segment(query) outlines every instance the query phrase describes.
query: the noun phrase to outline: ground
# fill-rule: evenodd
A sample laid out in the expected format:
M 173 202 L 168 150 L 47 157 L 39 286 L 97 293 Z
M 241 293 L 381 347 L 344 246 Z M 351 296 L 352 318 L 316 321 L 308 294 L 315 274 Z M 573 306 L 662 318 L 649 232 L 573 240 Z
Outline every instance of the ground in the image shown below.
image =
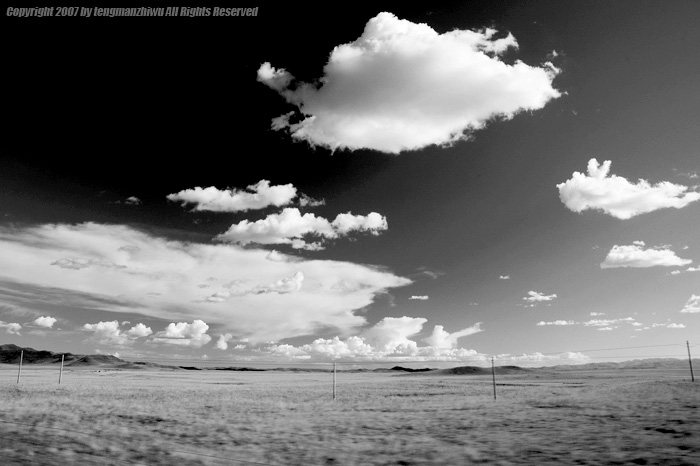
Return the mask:
M 468 465 L 472 464 L 519 465 L 612 465 L 635 464 L 660 465 L 700 465 L 700 383 L 681 372 L 645 370 L 560 372 L 543 370 L 498 376 L 495 401 L 491 376 L 338 372 L 336 400 L 332 400 L 332 373 L 197 371 L 148 371 L 89 368 L 64 371 L 60 386 L 55 366 L 24 368 L 18 385 L 16 366 L 2 365 L 0 369 L 0 464 L 6 465 L 174 465 Z

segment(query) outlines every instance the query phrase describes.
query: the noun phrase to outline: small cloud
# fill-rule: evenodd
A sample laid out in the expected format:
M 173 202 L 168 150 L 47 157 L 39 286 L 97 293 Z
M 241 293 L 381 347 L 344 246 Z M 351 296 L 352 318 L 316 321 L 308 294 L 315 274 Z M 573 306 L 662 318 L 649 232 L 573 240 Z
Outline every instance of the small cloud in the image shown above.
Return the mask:
M 256 184 L 246 187 L 247 191 L 235 189 L 221 190 L 213 186 L 206 188 L 196 187 L 192 189 L 188 189 L 166 196 L 169 201 L 181 202 L 183 206 L 187 204 L 194 204 L 193 211 L 234 212 L 262 209 L 271 206 L 280 207 L 291 203 L 293 198 L 297 196 L 297 189 L 291 184 L 271 186 L 269 181 L 263 179 Z
M 416 268 L 418 276 L 419 275 L 426 276 L 432 279 L 437 279 L 441 276 L 444 275 L 444 272 L 428 268 L 428 267 L 423 266 Z
M 38 326 L 48 328 L 52 328 L 53 326 L 57 321 L 57 319 L 49 316 L 43 316 L 36 318 L 32 323 Z
M 134 196 L 129 196 L 124 202 L 125 204 L 130 205 L 138 205 L 142 204 L 142 201 L 138 198 Z
M 700 313 L 700 295 L 692 294 L 681 311 L 681 313 Z
M 666 247 L 658 247 L 647 249 L 643 249 L 644 242 L 634 242 L 642 244 L 624 245 L 620 246 L 614 245 L 600 266 L 603 269 L 624 267 L 639 268 L 645 268 L 657 266 L 681 266 L 690 264 L 693 260 L 688 260 L 677 257 L 674 252 Z
M 425 295 L 414 295 L 410 297 L 409 300 L 428 300 L 429 298 L 429 296 Z
M 609 176 L 611 161 L 605 161 L 601 166 L 594 157 L 588 163 L 588 175 L 574 171 L 572 178 L 563 183 L 556 185 L 559 191 L 560 199 L 569 210 L 579 213 L 589 209 L 598 210 L 619 219 L 628 219 L 638 215 L 664 208 L 674 208 L 679 209 L 700 199 L 700 193 L 692 191 L 687 187 L 664 181 L 653 186 L 644 180 L 639 180 L 636 184 L 616 175 Z
M 575 325 L 578 323 L 574 321 L 557 320 L 555 321 L 548 321 L 550 322 L 541 321 L 535 325 L 539 326 L 568 326 Z
M 228 349 L 228 344 L 233 338 L 233 336 L 229 333 L 225 333 L 227 334 L 221 334 L 216 344 L 216 347 L 222 351 Z
M 590 316 L 601 316 L 605 315 L 605 313 L 599 312 L 590 312 Z
M 603 331 L 612 331 L 612 330 L 617 327 L 601 327 L 596 330 Z
M 310 235 L 321 240 L 328 239 L 335 239 L 347 235 L 352 232 L 366 232 L 376 236 L 388 229 L 386 217 L 372 211 L 368 216 L 354 215 L 350 212 L 338 214 L 332 222 L 322 217 L 318 217 L 312 213 L 303 214 L 296 208 L 285 208 L 281 213 L 271 214 L 265 218 L 252 222 L 245 220 L 233 225 L 225 232 L 216 236 L 214 240 L 245 245 L 253 243 L 258 244 L 289 244 L 295 249 L 318 250 L 323 249 L 322 242 L 308 242 L 304 237 Z
M 557 298 L 557 294 L 546 295 L 542 293 L 534 291 L 529 291 L 528 296 L 521 298 L 525 301 L 532 304 L 543 302 L 551 301 Z
M 499 278 L 501 280 L 509 280 L 511 278 L 510 275 L 500 275 Z
M 186 322 L 170 323 L 164 331 L 157 332 L 151 341 L 155 343 L 163 343 L 183 346 L 202 347 L 211 341 L 211 337 L 206 333 L 209 327 L 206 323 L 201 320 L 194 320 L 191 324 Z
M 302 207 L 315 207 L 325 205 L 326 203 L 324 199 L 321 199 L 317 200 L 310 197 L 304 194 L 302 194 L 299 199 L 299 205 Z
M 5 329 L 5 332 L 9 334 L 20 335 L 20 331 L 22 328 L 21 324 L 15 323 L 7 323 L 3 321 L 0 321 L 0 329 Z
M 685 328 L 687 327 L 683 324 L 671 323 L 667 325 L 667 328 L 677 329 L 678 328 Z

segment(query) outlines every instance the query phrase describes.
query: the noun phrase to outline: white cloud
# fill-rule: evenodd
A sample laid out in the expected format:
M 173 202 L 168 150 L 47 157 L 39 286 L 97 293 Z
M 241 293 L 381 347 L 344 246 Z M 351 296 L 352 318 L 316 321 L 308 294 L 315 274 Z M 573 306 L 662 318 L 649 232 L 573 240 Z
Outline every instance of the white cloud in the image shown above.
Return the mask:
M 148 327 L 142 323 L 138 323 L 138 324 L 130 329 L 125 333 L 132 338 L 147 337 L 153 333 L 150 327 Z
M 676 256 L 674 252 L 666 248 L 659 248 L 643 249 L 643 246 L 634 244 L 632 245 L 614 245 L 600 266 L 602 269 L 624 267 L 642 268 L 658 266 L 681 266 L 691 264 L 692 260 L 682 259 Z
M 551 301 L 557 298 L 557 294 L 547 295 L 539 292 L 533 291 L 529 291 L 527 297 L 523 297 L 522 299 L 530 303 L 535 304 L 535 303 Z
M 508 280 L 510 279 L 510 275 L 500 275 L 499 278 L 501 280 Z
M 696 267 L 688 267 L 687 269 L 683 270 L 675 270 L 669 273 L 672 275 L 679 275 L 685 273 L 689 273 L 696 272 L 700 271 L 700 266 Z
M 143 202 L 140 199 L 134 196 L 129 196 L 125 201 L 126 204 L 133 205 L 139 205 Z
M 233 338 L 233 336 L 229 333 L 225 333 L 227 334 L 221 334 L 216 344 L 216 347 L 221 350 L 224 350 L 228 349 L 228 344 Z
M 671 329 L 680 328 L 685 328 L 687 327 L 683 324 L 671 323 L 667 325 L 667 328 L 673 328 Z
M 462 337 L 471 335 L 482 331 L 480 327 L 481 323 L 476 323 L 475 325 L 450 334 L 446 331 L 442 325 L 436 325 L 430 337 L 424 339 L 424 341 L 434 348 L 455 348 L 457 345 L 457 340 Z
M 278 207 L 289 204 L 297 195 L 297 189 L 291 184 L 271 186 L 269 180 L 261 180 L 257 184 L 248 186 L 247 191 L 235 189 L 220 190 L 213 186 L 206 188 L 196 187 L 192 189 L 188 189 L 166 196 L 170 201 L 181 201 L 183 206 L 187 204 L 194 204 L 193 211 L 235 212 L 262 209 L 269 206 L 274 206 Z
M 583 323 L 584 326 L 601 327 L 606 327 L 611 329 L 614 324 L 623 323 L 629 323 L 634 325 L 635 319 L 631 317 L 625 317 L 627 318 L 609 319 L 592 319 Z
M 120 329 L 120 325 L 118 321 L 102 321 L 95 324 L 84 324 L 81 329 L 95 333 L 89 340 L 105 345 L 109 345 L 126 346 L 132 344 L 137 338 L 149 336 L 152 332 L 150 328 L 140 323 L 128 330 L 124 332 Z
M 411 281 L 378 267 L 331 260 L 307 260 L 300 258 L 280 262 L 268 259 L 270 251 L 219 244 L 201 244 L 170 240 L 125 226 L 85 223 L 76 225 L 57 224 L 28 227 L 0 226 L 0 282 L 5 286 L 21 287 L 28 290 L 18 303 L 30 310 L 47 311 L 37 301 L 51 302 L 55 293 L 60 292 L 60 305 L 86 310 L 98 308 L 103 311 L 144 315 L 155 319 L 190 322 L 197 318 L 216 326 L 217 332 L 234 334 L 238 338 L 247 337 L 256 342 L 309 335 L 321 328 L 338 329 L 338 334 L 349 334 L 366 324 L 365 317 L 357 312 L 373 303 L 377 296 L 383 296 L 392 288 L 408 285 Z M 79 257 L 113 263 L 125 264 L 125 268 L 100 268 L 98 273 L 67 271 L 49 264 L 57 257 Z M 295 276 L 299 272 L 303 273 L 303 286 L 297 291 L 288 293 L 236 294 L 239 289 L 249 290 Z M 232 295 L 221 302 L 207 302 L 197 284 L 211 283 L 210 294 L 227 291 Z
M 539 326 L 568 326 L 577 324 L 577 322 L 573 321 L 557 320 L 555 321 L 541 321 L 535 325 Z
M 186 322 L 170 323 L 164 331 L 160 331 L 156 333 L 151 341 L 157 343 L 163 343 L 183 346 L 202 347 L 211 341 L 211 337 L 206 333 L 209 327 L 203 320 L 195 319 L 191 324 Z
M 332 149 L 371 149 L 391 153 L 419 149 L 433 144 L 446 145 L 467 137 L 472 130 L 484 127 L 488 121 L 498 116 L 508 118 L 522 111 L 540 109 L 550 100 L 561 94 L 551 86 L 558 71 L 550 62 L 541 67 L 529 66 L 518 60 L 512 65 L 505 64 L 498 56 L 509 49 L 517 49 L 518 43 L 512 35 L 497 40 L 493 28 L 480 31 L 456 30 L 440 34 L 425 24 L 416 24 L 384 11 L 366 23 L 363 34 L 354 42 L 337 46 L 332 51 L 319 84 L 301 83 L 293 84 L 294 78 L 289 72 L 264 63 L 258 71 L 258 80 L 278 92 L 290 103 L 298 107 L 298 111 L 274 118 L 272 129 L 289 131 L 295 139 Z
M 314 199 L 304 194 L 302 194 L 299 199 L 299 205 L 302 207 L 315 207 L 323 205 L 327 204 L 326 203 L 324 199 Z
M 0 321 L 0 329 L 4 328 L 6 332 L 6 333 L 11 334 L 20 335 L 20 331 L 22 328 L 21 324 L 15 323 L 7 323 L 3 321 Z
M 692 294 L 681 311 L 681 313 L 700 313 L 700 295 Z
M 590 312 L 590 316 L 601 316 L 605 315 L 605 313 L 599 312 Z
M 399 318 L 386 317 L 360 335 L 353 336 L 343 339 L 336 337 L 329 339 L 318 339 L 309 344 L 298 347 L 288 344 L 268 346 L 263 352 L 277 356 L 300 359 L 325 358 L 335 359 L 342 358 L 357 360 L 398 360 L 410 358 L 412 360 L 434 360 L 438 359 L 455 360 L 463 360 L 467 359 L 485 361 L 486 357 L 475 351 L 457 347 L 458 339 L 481 331 L 480 323 L 451 334 L 444 330 L 443 326 L 436 325 L 430 337 L 424 339 L 430 346 L 419 346 L 417 342 L 410 338 L 420 333 L 427 319 L 403 316 Z
M 54 327 L 53 326 L 57 321 L 57 319 L 53 317 L 47 316 L 40 316 L 33 321 L 33 324 L 37 325 L 41 327 L 50 328 Z
M 376 235 L 388 228 L 386 218 L 377 213 L 373 212 L 366 216 L 358 215 L 353 215 L 349 212 L 345 214 L 339 214 L 333 222 L 311 213 L 302 214 L 297 208 L 285 208 L 281 213 L 271 214 L 265 218 L 252 222 L 245 220 L 231 226 L 226 232 L 219 235 L 214 239 L 221 241 L 242 244 L 290 244 L 293 248 L 313 250 L 324 249 L 320 241 L 327 239 L 334 239 L 348 234 L 353 231 L 366 232 Z M 308 235 L 312 236 L 320 242 L 307 242 L 303 237 Z
M 429 298 L 429 296 L 425 295 L 414 295 L 410 297 L 409 296 L 409 300 L 428 300 Z
M 557 185 L 561 200 L 571 211 L 580 213 L 585 210 L 592 209 L 599 210 L 619 219 L 628 219 L 641 214 L 651 212 L 659 209 L 672 207 L 679 209 L 691 203 L 700 199 L 700 193 L 691 191 L 687 193 L 688 187 L 671 183 L 666 181 L 651 185 L 646 180 L 639 180 L 636 184 L 630 183 L 626 178 L 615 175 L 608 176 L 610 169 L 611 161 L 605 161 L 601 166 L 595 158 L 588 161 L 588 175 L 574 171 L 572 178 L 563 183 Z

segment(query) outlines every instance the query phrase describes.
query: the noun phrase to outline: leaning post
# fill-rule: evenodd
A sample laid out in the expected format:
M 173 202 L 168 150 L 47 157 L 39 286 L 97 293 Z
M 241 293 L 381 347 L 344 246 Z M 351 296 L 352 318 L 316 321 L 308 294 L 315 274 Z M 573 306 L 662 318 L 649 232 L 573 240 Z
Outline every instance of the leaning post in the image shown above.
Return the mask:
M 688 353 L 690 370 L 691 374 L 691 381 L 694 382 L 694 376 L 692 362 L 691 354 L 690 350 L 689 341 L 686 342 L 687 346 L 687 349 Z
M 64 359 L 65 355 L 62 355 L 61 366 L 60 365 L 59 380 L 58 382 L 60 386 L 61 383 L 62 375 L 64 363 Z
M 23 359 L 23 350 L 21 350 L 19 365 L 18 372 L 17 384 L 19 384 L 20 380 L 22 367 Z

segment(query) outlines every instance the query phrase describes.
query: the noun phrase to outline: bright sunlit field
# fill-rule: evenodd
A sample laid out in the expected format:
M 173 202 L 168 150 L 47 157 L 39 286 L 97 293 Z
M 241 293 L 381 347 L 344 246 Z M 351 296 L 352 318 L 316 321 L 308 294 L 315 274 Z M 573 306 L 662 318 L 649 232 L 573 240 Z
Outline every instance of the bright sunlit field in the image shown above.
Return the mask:
M 23 371 L 20 385 L 16 383 L 16 367 L 3 366 L 0 375 L 0 465 L 135 465 L 309 465 L 630 464 L 700 465 L 700 384 L 679 373 L 644 371 L 617 374 L 610 372 L 575 372 L 562 374 L 544 371 L 498 377 L 496 401 L 490 376 L 441 376 L 421 374 L 337 373 L 337 398 L 332 400 L 332 374 L 323 373 L 198 371 L 124 371 L 89 369 L 65 371 L 60 387 L 55 368 L 33 368 Z

